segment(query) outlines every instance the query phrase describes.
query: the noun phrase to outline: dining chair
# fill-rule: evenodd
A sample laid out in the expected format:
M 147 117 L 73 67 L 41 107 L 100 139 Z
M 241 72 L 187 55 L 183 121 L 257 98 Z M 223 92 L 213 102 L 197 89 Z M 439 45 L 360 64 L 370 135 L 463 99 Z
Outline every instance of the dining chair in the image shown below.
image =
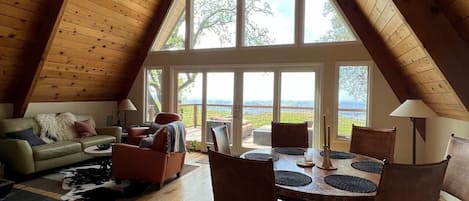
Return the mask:
M 211 128 L 211 131 L 214 144 L 215 151 L 219 152 L 224 154 L 231 155 L 229 139 L 229 134 L 228 127 L 226 124 L 218 126 L 214 127 Z
M 396 128 L 390 129 L 364 127 L 352 125 L 351 141 L 350 146 L 350 152 L 364 155 L 376 158 L 380 160 L 385 159 L 391 163 L 393 162 L 394 156 L 394 152 L 396 132 Z
M 209 149 L 208 152 L 214 201 L 272 201 L 276 200 L 275 191 L 275 181 L 273 169 L 273 164 L 272 160 L 265 161 L 251 160 L 235 157 L 213 151 Z
M 386 161 L 383 167 L 375 201 L 399 201 L 403 200 L 408 201 L 436 201 L 439 199 L 439 195 L 449 160 L 451 157 L 447 155 L 447 159 L 437 163 L 413 165 L 405 164 L 391 164 Z
M 287 123 L 271 122 L 271 147 L 295 147 L 308 148 L 308 129 L 307 122 L 301 123 Z
M 460 199 L 469 199 L 469 188 L 466 187 L 469 185 L 469 139 L 466 139 L 454 136 L 452 133 L 447 149 L 446 154 L 451 156 L 451 160 L 448 165 L 447 171 L 443 183 L 442 190 Z

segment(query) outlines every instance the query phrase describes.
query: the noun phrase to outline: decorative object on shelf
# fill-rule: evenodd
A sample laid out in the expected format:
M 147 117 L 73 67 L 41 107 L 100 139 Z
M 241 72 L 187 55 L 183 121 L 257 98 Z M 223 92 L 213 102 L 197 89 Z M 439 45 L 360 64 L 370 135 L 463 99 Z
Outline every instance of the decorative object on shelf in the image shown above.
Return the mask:
M 413 164 L 416 164 L 416 118 L 428 118 L 437 116 L 422 100 L 414 99 L 408 99 L 397 108 L 391 113 L 390 112 L 390 116 L 403 117 L 410 117 L 413 127 L 413 151 L 412 160 Z
M 330 145 L 330 127 L 328 124 L 326 132 L 326 117 L 324 114 L 323 116 L 324 131 L 324 135 L 323 156 L 323 160 L 322 164 L 316 166 L 318 167 L 318 168 L 326 170 L 336 170 L 337 168 L 333 166 L 331 160 L 330 156 L 331 152 Z
M 118 106 L 118 115 L 119 121 L 118 119 L 117 125 L 122 127 L 123 128 L 123 132 L 126 132 L 127 127 L 126 112 L 129 111 L 136 111 L 137 109 L 130 99 L 126 98 L 121 101 Z M 123 111 L 124 111 L 124 120 L 123 125 L 121 125 L 120 120 L 120 112 Z

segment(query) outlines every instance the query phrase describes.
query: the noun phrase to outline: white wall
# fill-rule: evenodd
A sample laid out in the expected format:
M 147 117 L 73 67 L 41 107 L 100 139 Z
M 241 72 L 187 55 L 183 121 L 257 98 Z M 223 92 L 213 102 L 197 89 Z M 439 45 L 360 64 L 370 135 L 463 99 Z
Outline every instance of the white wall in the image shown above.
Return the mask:
M 114 101 L 103 101 L 101 102 L 54 102 L 34 103 L 30 103 L 25 113 L 25 117 L 32 117 L 36 115 L 42 113 L 47 113 L 70 112 L 76 114 L 87 114 L 92 115 L 96 122 L 97 127 L 101 127 L 108 126 L 107 119 L 109 116 L 113 117 L 111 122 L 114 123 L 117 121 L 116 117 L 117 103 Z

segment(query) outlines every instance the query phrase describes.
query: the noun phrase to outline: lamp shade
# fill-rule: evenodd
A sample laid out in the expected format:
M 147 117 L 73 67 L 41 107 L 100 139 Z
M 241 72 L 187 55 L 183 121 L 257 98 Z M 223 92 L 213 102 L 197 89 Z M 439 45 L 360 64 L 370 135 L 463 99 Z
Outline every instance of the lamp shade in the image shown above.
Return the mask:
M 438 116 L 433 111 L 433 110 L 428 107 L 422 100 L 412 99 L 408 99 L 397 108 L 389 115 L 391 116 L 404 117 L 421 118 L 425 118 Z
M 127 99 L 123 99 L 119 104 L 118 107 L 119 111 L 126 111 L 124 110 L 130 111 L 134 111 L 138 110 L 136 108 L 130 99 L 126 98 Z

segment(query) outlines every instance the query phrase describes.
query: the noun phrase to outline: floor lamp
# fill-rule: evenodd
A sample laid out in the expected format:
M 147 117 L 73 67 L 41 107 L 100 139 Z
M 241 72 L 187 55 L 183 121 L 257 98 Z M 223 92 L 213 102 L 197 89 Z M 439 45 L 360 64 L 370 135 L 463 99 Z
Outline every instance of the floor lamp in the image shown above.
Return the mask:
M 126 111 L 134 111 L 138 110 L 136 108 L 130 99 L 126 98 L 121 101 L 118 106 L 118 111 L 124 111 L 124 122 L 123 131 L 126 132 L 127 124 L 126 115 Z
M 408 99 L 397 108 L 390 114 L 390 116 L 403 117 L 410 117 L 412 122 L 413 128 L 413 153 L 412 157 L 413 164 L 416 164 L 416 127 L 415 122 L 416 124 L 416 118 L 427 118 L 437 116 L 422 100 L 410 99 Z

